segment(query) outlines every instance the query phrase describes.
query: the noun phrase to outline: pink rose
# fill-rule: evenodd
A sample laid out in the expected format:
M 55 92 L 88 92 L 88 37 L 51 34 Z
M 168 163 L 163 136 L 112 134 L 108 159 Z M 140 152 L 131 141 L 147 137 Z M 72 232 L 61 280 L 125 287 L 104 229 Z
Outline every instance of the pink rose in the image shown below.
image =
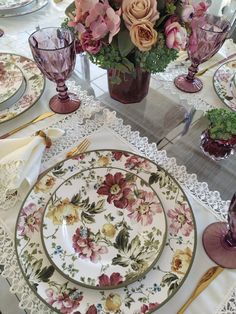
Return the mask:
M 209 4 L 205 3 L 207 2 L 202 1 L 197 4 L 193 5 L 194 6 L 194 10 L 195 10 L 194 16 L 200 17 L 204 15 L 206 12 L 209 6 Z
M 89 52 L 87 53 L 95 54 L 99 52 L 101 48 L 101 41 L 99 40 L 94 40 L 92 35 L 91 32 L 85 31 L 87 32 L 83 32 L 80 36 L 80 43 L 83 50 L 84 51 Z
M 191 21 L 192 17 L 193 19 L 194 11 L 194 7 L 191 5 L 187 5 L 185 6 L 184 6 L 182 11 L 181 13 L 181 17 L 184 22 L 188 22 Z
M 166 22 L 165 27 L 166 43 L 167 47 L 171 49 L 172 48 L 178 50 L 184 49 L 186 45 L 187 39 L 187 33 L 186 29 L 182 27 L 177 21 L 171 22 L 171 18 Z

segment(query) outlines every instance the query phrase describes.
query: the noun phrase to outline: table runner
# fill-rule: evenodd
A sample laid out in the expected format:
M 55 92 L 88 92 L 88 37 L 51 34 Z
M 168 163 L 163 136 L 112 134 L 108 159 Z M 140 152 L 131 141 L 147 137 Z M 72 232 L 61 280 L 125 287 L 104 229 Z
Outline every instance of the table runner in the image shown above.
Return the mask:
M 193 268 L 197 267 L 197 271 L 192 270 L 184 285 L 177 294 L 178 298 L 175 296 L 162 308 L 158 312 L 167 314 L 171 307 L 178 309 L 185 300 L 184 295 L 188 296 L 190 281 L 192 286 L 194 286 L 202 273 L 213 264 L 207 257 L 203 250 L 201 243 L 201 234 L 205 226 L 214 220 L 212 213 L 220 219 L 225 220 L 229 202 L 222 201 L 218 192 L 207 191 L 207 183 L 199 183 L 196 175 L 187 173 L 185 166 L 178 166 L 174 158 L 168 158 L 165 151 L 158 151 L 155 143 L 149 144 L 147 137 L 141 137 L 138 131 L 132 131 L 130 125 L 124 125 L 122 119 L 116 118 L 116 113 L 106 109 L 101 110 L 102 106 L 96 101 L 95 110 L 100 112 L 90 119 L 88 113 L 86 123 L 81 123 L 85 117 L 79 110 L 75 113 L 67 116 L 63 119 L 52 124 L 52 126 L 59 127 L 66 131 L 65 137 L 55 146 L 48 150 L 44 156 L 42 167 L 42 171 L 51 166 L 56 162 L 64 158 L 66 152 L 73 146 L 83 137 L 89 136 L 92 142 L 91 149 L 100 148 L 111 148 L 131 150 L 135 151 L 153 160 L 171 173 L 182 185 L 188 193 L 198 224 L 198 250 Z M 12 241 L 12 234 L 14 227 L 16 215 L 20 207 L 20 201 L 10 212 L 6 211 L 0 213 L 0 218 L 2 223 L 0 228 L 0 263 L 5 265 L 3 276 L 11 280 L 12 282 L 11 292 L 16 292 L 21 293 L 21 297 L 20 308 L 31 309 L 31 313 L 48 313 L 51 311 L 37 299 L 30 290 L 23 278 L 18 267 Z M 209 302 L 210 312 L 212 308 L 214 314 L 217 306 L 222 297 L 213 302 Z M 89 102 L 81 106 L 92 108 L 93 101 L 89 95 Z M 192 198 L 191 193 L 199 201 L 206 206 L 201 205 Z M 229 278 L 236 276 L 232 271 L 229 271 Z M 51 122 L 45 121 L 44 127 L 48 127 Z M 201 256 L 201 264 L 196 262 L 200 254 Z M 189 313 L 194 313 L 194 303 Z M 84 97 L 86 102 L 87 97 L 85 92 Z M 196 306 L 199 310 L 199 300 Z M 72 84 L 75 91 L 77 86 Z M 23 132 L 28 133 L 29 129 Z M 33 126 L 31 129 L 38 126 Z

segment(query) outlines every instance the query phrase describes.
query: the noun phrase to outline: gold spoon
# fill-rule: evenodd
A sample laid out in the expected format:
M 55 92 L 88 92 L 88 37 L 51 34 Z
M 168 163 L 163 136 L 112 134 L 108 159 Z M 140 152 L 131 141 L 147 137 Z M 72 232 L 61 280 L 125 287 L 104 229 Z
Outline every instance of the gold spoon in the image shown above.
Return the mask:
M 210 283 L 225 269 L 219 266 L 214 266 L 207 270 L 206 273 L 204 273 L 197 285 L 195 289 L 189 298 L 177 313 L 178 314 L 183 314 L 187 308 L 193 301 L 203 290 L 207 288 Z

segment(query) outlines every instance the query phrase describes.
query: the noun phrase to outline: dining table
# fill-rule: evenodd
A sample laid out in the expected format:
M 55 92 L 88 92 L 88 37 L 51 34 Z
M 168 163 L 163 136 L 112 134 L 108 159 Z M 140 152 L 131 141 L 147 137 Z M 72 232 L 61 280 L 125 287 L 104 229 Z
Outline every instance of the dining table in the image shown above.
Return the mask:
M 165 72 L 152 74 L 148 95 L 140 103 L 123 104 L 111 98 L 108 90 L 107 75 L 106 71 L 91 63 L 85 54 L 77 54 L 75 70 L 67 82 L 68 89 L 77 94 L 81 102 L 80 108 L 74 112 L 66 115 L 56 114 L 42 121 L 30 125 L 14 134 L 9 138 L 17 138 L 33 135 L 36 131 L 54 127 L 64 130 L 64 135 L 58 139 L 43 154 L 40 171 L 43 172 L 65 158 L 68 151 L 81 142 L 84 138 L 88 138 L 90 142 L 89 150 L 112 149 L 128 151 L 146 157 L 167 171 L 178 183 L 185 193 L 193 211 L 196 223 L 196 247 L 193 263 L 180 286 L 170 298 L 154 312 L 162 314 L 175 314 L 187 300 L 203 274 L 211 267 L 217 265 L 206 255 L 202 242 L 202 235 L 205 228 L 210 224 L 217 221 L 227 221 L 227 214 L 231 198 L 235 192 L 236 182 L 236 163 L 235 154 L 222 161 L 214 161 L 202 153 L 200 146 L 201 133 L 207 128 L 208 123 L 205 115 L 208 110 L 215 108 L 227 108 L 216 92 L 213 83 L 213 77 L 217 67 L 211 69 L 202 76 L 203 90 L 195 94 L 187 94 L 177 89 L 173 82 L 176 76 L 186 72 L 189 65 L 186 53 L 180 53 L 178 59 L 170 63 Z M 21 272 L 15 250 L 15 229 L 17 217 L 23 200 L 29 191 L 28 186 L 19 194 L 7 199 L 0 195 L 0 314 L 25 313 L 53 313 L 52 309 L 40 299 L 29 286 Z M 0 28 L 4 30 L 4 34 L 0 39 L 0 53 L 10 53 L 33 59 L 28 42 L 29 35 L 39 28 L 60 26 L 65 18 L 65 10 L 71 1 L 67 0 L 58 1 L 48 0 L 47 5 L 35 12 L 20 16 L 0 17 Z M 209 314 L 236 313 L 236 273 L 234 269 L 224 269 L 222 273 L 194 300 L 184 313 L 191 314 Z M 0 136 L 49 111 L 49 100 L 56 92 L 56 85 L 47 79 L 41 96 L 34 104 L 13 119 L 0 123 Z M 200 66 L 200 70 L 222 59 L 235 52 L 236 46 L 232 39 L 227 39 L 218 53 L 207 62 Z M 135 314 L 126 310 L 113 313 Z M 101 314 L 113 312 L 97 311 Z

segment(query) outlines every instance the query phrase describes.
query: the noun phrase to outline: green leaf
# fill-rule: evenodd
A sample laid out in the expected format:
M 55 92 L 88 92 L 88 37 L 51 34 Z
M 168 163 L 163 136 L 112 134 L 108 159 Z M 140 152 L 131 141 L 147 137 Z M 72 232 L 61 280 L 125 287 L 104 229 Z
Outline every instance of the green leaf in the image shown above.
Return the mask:
M 55 269 L 54 268 L 51 264 L 49 267 L 47 267 L 45 266 L 38 275 L 41 280 L 41 281 L 46 282 L 48 282 L 50 277 L 53 275 Z
M 151 185 L 158 182 L 159 178 L 159 175 L 156 173 L 151 173 L 150 177 L 149 178 L 149 185 Z
M 93 216 L 90 215 L 85 212 L 82 212 L 81 215 L 81 220 L 85 223 L 86 223 L 90 224 L 95 222 L 95 218 L 94 220 Z
M 123 267 L 127 267 L 128 266 L 130 262 L 129 259 L 127 259 L 118 254 L 117 256 L 112 259 L 112 265 L 119 265 Z
M 126 251 L 127 249 L 129 237 L 129 232 L 125 228 L 121 230 L 120 231 L 117 236 L 115 241 L 114 246 L 115 248 L 122 251 Z
M 74 195 L 71 200 L 71 203 L 75 205 L 79 205 L 81 198 L 81 197 L 80 193 L 78 193 Z
M 132 50 L 135 47 L 131 40 L 129 32 L 126 28 L 118 33 L 118 45 L 120 53 L 122 57 L 126 57 Z

